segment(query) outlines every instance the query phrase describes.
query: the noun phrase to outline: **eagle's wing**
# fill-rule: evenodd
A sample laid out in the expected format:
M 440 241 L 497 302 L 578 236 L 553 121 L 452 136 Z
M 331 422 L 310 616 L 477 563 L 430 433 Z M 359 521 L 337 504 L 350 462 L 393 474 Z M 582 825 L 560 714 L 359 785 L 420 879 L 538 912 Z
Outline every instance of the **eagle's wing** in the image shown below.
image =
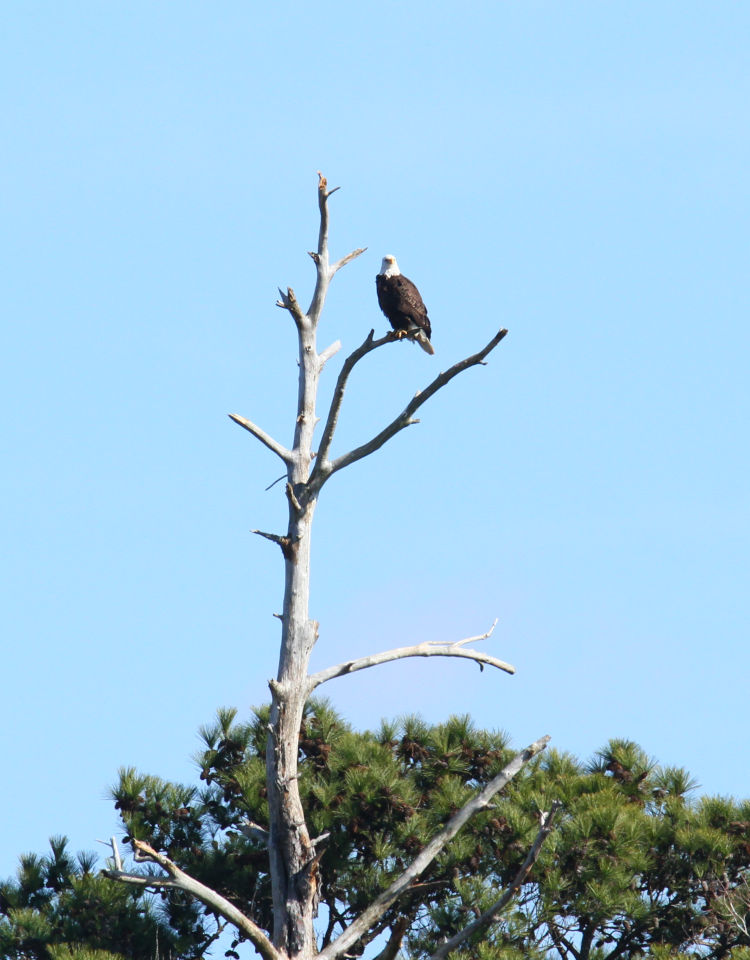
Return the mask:
M 431 327 L 426 308 L 418 289 L 414 283 L 403 275 L 397 275 L 391 279 L 399 293 L 399 307 L 402 313 L 409 316 L 416 325 L 425 332 L 428 340 L 431 336 Z

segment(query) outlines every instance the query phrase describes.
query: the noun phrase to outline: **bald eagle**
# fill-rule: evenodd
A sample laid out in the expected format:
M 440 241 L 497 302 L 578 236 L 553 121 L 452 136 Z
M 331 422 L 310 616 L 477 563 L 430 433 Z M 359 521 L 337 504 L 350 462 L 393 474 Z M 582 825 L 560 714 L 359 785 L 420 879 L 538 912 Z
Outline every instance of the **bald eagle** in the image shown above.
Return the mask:
M 431 326 L 426 307 L 418 290 L 413 282 L 402 275 L 394 256 L 388 255 L 383 258 L 380 272 L 376 277 L 376 286 L 379 305 L 399 337 L 405 336 L 416 341 L 428 354 L 433 355 L 434 350 L 430 342 Z

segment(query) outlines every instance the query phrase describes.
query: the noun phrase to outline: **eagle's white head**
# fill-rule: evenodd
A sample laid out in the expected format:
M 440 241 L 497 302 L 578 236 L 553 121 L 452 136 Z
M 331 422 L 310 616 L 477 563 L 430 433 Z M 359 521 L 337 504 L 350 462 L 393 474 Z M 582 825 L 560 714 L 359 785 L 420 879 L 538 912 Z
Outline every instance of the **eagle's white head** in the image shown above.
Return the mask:
M 396 258 L 392 255 L 387 255 L 382 259 L 380 274 L 387 277 L 396 276 L 400 275 L 401 272 L 396 261 Z

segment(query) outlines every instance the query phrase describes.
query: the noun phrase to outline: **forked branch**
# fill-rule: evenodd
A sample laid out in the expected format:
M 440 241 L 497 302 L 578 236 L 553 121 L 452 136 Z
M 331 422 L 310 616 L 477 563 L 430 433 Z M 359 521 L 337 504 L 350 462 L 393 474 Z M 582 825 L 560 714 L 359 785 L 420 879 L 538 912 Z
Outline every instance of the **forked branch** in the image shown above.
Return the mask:
M 341 384 L 337 384 L 317 461 L 310 482 L 318 490 L 332 474 L 376 451 L 401 430 L 417 421 L 412 416 L 428 399 L 460 373 L 472 366 L 482 363 L 487 356 L 507 334 L 507 329 L 501 329 L 484 348 L 475 354 L 456 363 L 445 372 L 440 374 L 422 391 L 417 393 L 401 413 L 385 428 L 368 442 L 331 461 L 327 459 L 326 443 L 330 447 L 347 378 L 357 360 L 373 349 L 396 338 L 392 332 L 377 341 L 368 340 L 352 354 L 345 364 L 353 359 Z
M 509 783 L 512 778 L 531 760 L 545 748 L 550 738 L 545 735 L 514 757 L 509 764 L 451 818 L 443 829 L 437 833 L 407 869 L 348 927 L 331 944 L 318 954 L 319 960 L 336 960 L 344 955 L 347 949 L 371 929 L 397 899 L 432 862 L 472 816 L 489 805 L 492 798 Z
M 328 455 L 337 424 L 342 402 L 348 379 L 356 363 L 370 352 L 397 339 L 395 331 L 391 331 L 377 340 L 374 339 L 374 329 L 372 329 L 364 342 L 347 357 L 338 376 L 322 437 L 319 448 L 316 466 L 311 475 L 310 481 L 314 485 L 318 474 L 320 474 L 320 464 L 327 462 Z
M 322 670 L 308 677 L 308 696 L 324 682 L 384 663 L 404 658 L 438 656 L 466 658 L 478 663 L 481 670 L 485 664 L 514 675 L 515 670 L 513 666 L 487 654 L 464 647 L 466 643 L 479 641 L 487 638 L 493 633 L 494 625 L 483 635 L 449 643 L 427 641 L 420 644 L 395 649 L 345 662 Z
M 221 895 L 184 872 L 171 860 L 144 842 L 133 839 L 136 862 L 150 862 L 156 864 L 166 871 L 168 877 L 162 877 L 131 873 L 118 869 L 102 871 L 106 877 L 130 884 L 150 889 L 180 889 L 194 896 L 219 915 L 234 925 L 254 946 L 259 954 L 266 960 L 284 960 L 263 931 L 255 923 Z
M 495 903 L 471 923 L 445 942 L 430 956 L 429 960 L 443 960 L 464 941 L 488 928 L 495 919 L 514 897 L 526 880 L 541 851 L 542 845 L 553 828 L 553 821 L 562 805 L 560 801 L 554 801 L 549 811 L 540 813 L 540 827 L 532 847 L 509 887 Z
M 286 294 L 279 288 L 280 299 L 275 303 L 279 307 L 288 310 L 293 317 L 298 326 L 301 324 L 305 316 L 292 288 L 288 286 Z

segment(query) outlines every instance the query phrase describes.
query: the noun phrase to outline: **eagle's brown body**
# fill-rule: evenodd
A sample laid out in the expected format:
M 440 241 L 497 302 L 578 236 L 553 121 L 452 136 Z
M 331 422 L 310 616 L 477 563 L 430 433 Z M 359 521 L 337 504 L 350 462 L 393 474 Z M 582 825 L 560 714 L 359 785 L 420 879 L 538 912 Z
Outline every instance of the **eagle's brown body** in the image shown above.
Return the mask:
M 394 257 L 389 256 L 384 258 L 380 273 L 376 277 L 376 286 L 379 305 L 394 329 L 415 340 L 428 354 L 435 354 L 430 342 L 431 326 L 426 307 L 418 290 L 414 283 L 400 273 Z

